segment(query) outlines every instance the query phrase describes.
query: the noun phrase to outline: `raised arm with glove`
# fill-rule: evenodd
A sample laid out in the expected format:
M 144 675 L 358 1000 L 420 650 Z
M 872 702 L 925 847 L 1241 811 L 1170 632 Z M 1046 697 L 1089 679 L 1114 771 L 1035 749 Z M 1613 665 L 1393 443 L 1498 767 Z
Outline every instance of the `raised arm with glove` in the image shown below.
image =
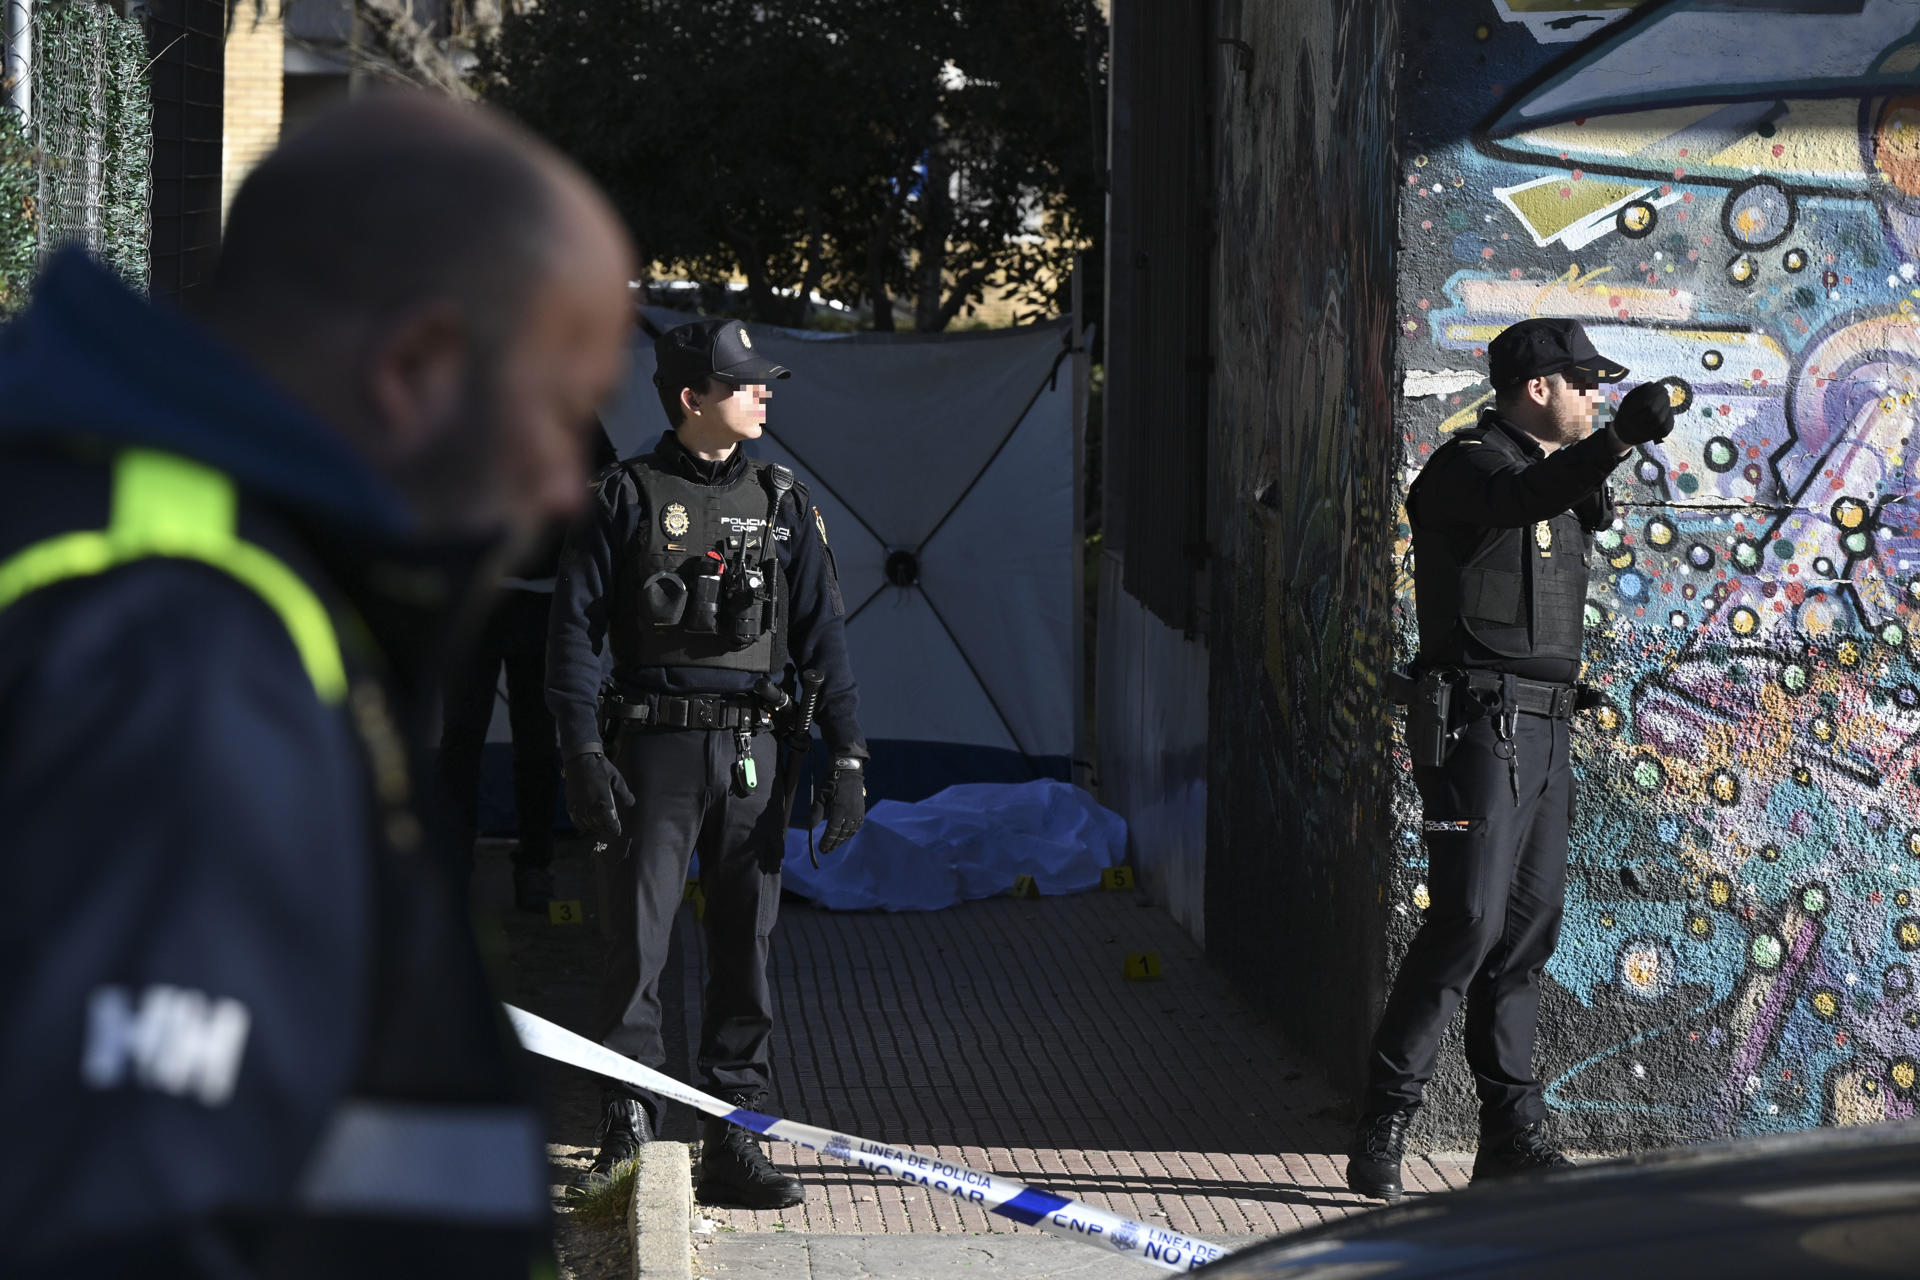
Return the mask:
M 1674 411 L 1668 384 L 1662 381 L 1644 383 L 1625 395 L 1609 428 L 1622 444 L 1630 447 L 1663 441 L 1672 431 L 1675 424 Z

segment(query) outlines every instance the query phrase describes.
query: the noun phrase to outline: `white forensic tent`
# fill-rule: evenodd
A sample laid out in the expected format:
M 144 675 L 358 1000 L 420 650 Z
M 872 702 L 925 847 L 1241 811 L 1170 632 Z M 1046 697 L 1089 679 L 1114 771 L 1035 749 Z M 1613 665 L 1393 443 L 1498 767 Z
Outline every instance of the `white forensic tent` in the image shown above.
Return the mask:
M 793 372 L 774 386 L 766 433 L 748 452 L 790 466 L 806 485 L 826 524 L 848 611 L 847 640 L 860 693 L 860 719 L 875 756 L 868 784 L 872 797 L 917 800 L 951 784 L 1070 777 L 1079 721 L 1080 407 L 1074 384 L 1082 373 L 1069 319 L 1020 328 L 941 335 L 831 334 L 749 325 L 757 349 Z M 608 433 L 622 457 L 650 451 L 667 424 L 653 385 L 652 339 L 642 333 L 627 386 L 602 415 Z M 693 317 L 649 307 L 647 321 L 658 332 Z

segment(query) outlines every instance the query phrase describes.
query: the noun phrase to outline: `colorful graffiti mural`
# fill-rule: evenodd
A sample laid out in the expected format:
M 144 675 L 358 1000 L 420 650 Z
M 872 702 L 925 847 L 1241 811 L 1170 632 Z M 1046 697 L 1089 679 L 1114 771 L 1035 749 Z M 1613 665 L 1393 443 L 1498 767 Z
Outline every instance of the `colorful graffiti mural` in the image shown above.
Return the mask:
M 1913 1115 L 1920 1036 L 1920 518 L 1920 0 L 1660 0 L 1588 4 L 1491 0 L 1403 9 L 1420 69 L 1402 145 L 1400 329 L 1406 480 L 1445 434 L 1471 420 L 1490 393 L 1480 376 L 1487 338 L 1527 314 L 1578 315 L 1601 348 L 1646 378 L 1670 378 L 1680 427 L 1615 473 L 1622 519 L 1604 535 L 1589 608 L 1589 678 L 1609 699 L 1582 732 L 1582 795 L 1562 944 L 1550 971 L 1540 1050 L 1551 1102 L 1575 1137 L 1606 1147 Z M 1404 820 L 1397 928 L 1403 941 L 1417 918 L 1422 855 Z M 1457 1075 L 1442 1091 L 1463 1114 L 1441 1128 L 1470 1130 L 1471 1109 Z M 1401 581 L 1401 649 L 1411 650 L 1411 587 Z

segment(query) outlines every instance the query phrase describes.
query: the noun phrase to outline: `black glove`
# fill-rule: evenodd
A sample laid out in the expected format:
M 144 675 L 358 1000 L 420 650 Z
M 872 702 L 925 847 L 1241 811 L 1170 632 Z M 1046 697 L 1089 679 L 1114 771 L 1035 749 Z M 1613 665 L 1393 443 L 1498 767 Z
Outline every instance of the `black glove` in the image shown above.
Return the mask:
M 1663 382 L 1642 383 L 1625 396 L 1613 418 L 1612 430 L 1622 443 L 1631 446 L 1664 440 L 1674 428 L 1674 412 L 1668 385 Z
M 831 852 L 851 839 L 863 827 L 866 811 L 863 764 L 860 758 L 852 756 L 837 756 L 828 780 L 816 789 L 813 810 L 816 825 L 824 815 L 827 825 L 819 846 L 820 853 Z
M 596 749 L 572 756 L 566 760 L 564 770 L 566 809 L 576 827 L 585 834 L 599 841 L 609 841 L 619 836 L 622 830 L 616 805 L 631 807 L 635 799 L 618 770 L 609 762 L 603 752 Z

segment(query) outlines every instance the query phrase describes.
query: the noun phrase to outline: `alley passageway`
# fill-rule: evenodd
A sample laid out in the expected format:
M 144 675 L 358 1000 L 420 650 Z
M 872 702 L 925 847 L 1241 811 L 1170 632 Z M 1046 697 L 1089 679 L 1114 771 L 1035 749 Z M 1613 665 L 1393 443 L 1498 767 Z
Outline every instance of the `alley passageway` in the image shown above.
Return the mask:
M 929 914 L 831 913 L 788 900 L 774 935 L 772 973 L 779 1000 L 774 1113 L 1009 1176 L 1157 1225 L 1231 1244 L 1343 1217 L 1365 1206 L 1342 1182 L 1345 1110 L 1332 1093 L 1298 1069 L 1274 1028 L 1235 994 L 1167 915 L 1124 890 L 1036 900 L 992 899 Z M 710 1274 L 822 1275 L 769 1262 L 781 1252 L 830 1251 L 836 1238 L 928 1233 L 1041 1237 L 1040 1231 L 779 1142 L 771 1155 L 807 1183 L 806 1204 L 780 1213 L 706 1209 L 717 1229 L 699 1255 Z M 551 926 L 544 921 L 511 925 L 517 964 L 555 975 L 542 990 L 527 992 L 530 1007 L 582 1028 L 591 990 L 594 927 Z M 701 971 L 700 932 L 689 905 L 678 919 L 677 956 L 665 979 L 672 1071 L 691 1080 Z M 542 1063 L 559 1105 L 552 1137 L 558 1163 L 582 1169 L 592 1153 L 593 1081 Z M 1443 1157 L 1408 1161 L 1409 1186 L 1432 1192 L 1465 1184 L 1465 1163 Z M 1144 982 L 1125 977 L 1127 955 L 1156 952 L 1164 976 Z M 562 890 L 584 891 L 584 859 L 561 859 Z M 693 1140 L 697 1125 L 681 1110 L 663 1136 Z M 1112 1257 L 1087 1249 L 1087 1257 L 1113 1267 Z M 1313 982 L 1306 973 L 1275 981 Z M 1077 1267 L 1079 1252 L 1057 1255 Z

